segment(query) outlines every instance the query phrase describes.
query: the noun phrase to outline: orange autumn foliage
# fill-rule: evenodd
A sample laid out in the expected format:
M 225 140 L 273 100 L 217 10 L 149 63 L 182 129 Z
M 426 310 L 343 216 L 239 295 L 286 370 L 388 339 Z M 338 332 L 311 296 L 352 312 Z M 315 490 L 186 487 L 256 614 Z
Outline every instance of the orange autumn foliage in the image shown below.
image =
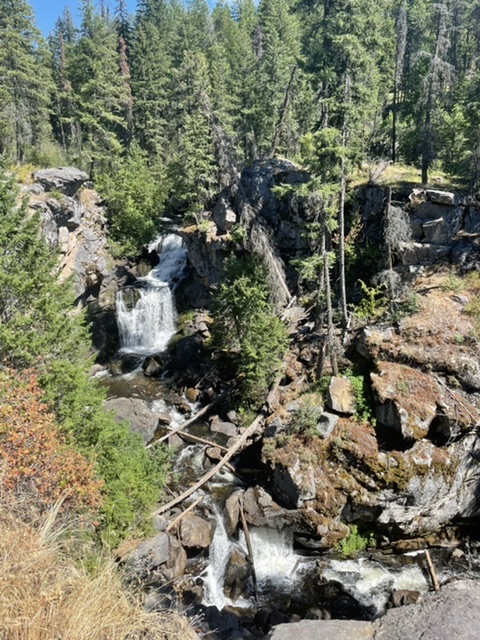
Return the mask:
M 43 510 L 53 505 L 58 499 L 64 499 L 63 508 L 81 511 L 95 511 L 102 505 L 101 491 L 102 482 L 96 478 L 93 465 L 84 455 L 73 448 L 59 430 L 53 414 L 44 402 L 43 393 L 37 384 L 35 372 L 29 371 L 20 373 L 12 370 L 4 370 L 0 375 L 0 479 L 4 492 L 20 495 L 35 501 L 39 509 Z

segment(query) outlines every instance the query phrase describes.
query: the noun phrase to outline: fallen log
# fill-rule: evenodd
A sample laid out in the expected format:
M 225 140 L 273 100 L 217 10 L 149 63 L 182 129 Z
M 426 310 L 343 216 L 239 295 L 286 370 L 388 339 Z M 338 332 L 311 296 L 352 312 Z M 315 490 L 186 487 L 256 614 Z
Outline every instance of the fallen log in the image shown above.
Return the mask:
M 243 500 L 243 495 L 239 501 L 240 515 L 242 526 L 244 531 L 247 548 L 250 559 L 252 575 L 252 579 L 254 591 L 254 597 L 258 602 L 258 593 L 257 580 L 254 560 L 253 547 L 249 529 L 246 519 L 244 511 Z
M 150 448 L 166 440 L 171 436 L 187 428 L 199 419 L 209 411 L 214 405 L 217 402 L 218 398 L 204 407 L 193 416 L 183 423 L 177 427 L 171 430 L 164 436 L 150 443 L 146 448 Z
M 178 524 L 185 515 L 190 512 L 203 500 L 204 496 L 203 495 L 198 497 L 195 501 L 184 510 L 173 520 L 169 523 L 165 530 L 167 533 L 177 524 Z
M 440 587 L 436 574 L 432 560 L 428 549 L 425 549 L 424 551 L 428 569 L 432 582 L 435 591 L 439 591 Z
M 172 429 L 168 436 L 173 435 L 174 432 L 182 439 L 191 441 L 196 443 L 203 444 L 207 446 L 216 448 L 223 452 L 227 452 L 229 450 L 222 445 L 216 443 L 192 434 L 187 433 L 183 431 L 175 431 Z
M 267 413 L 266 408 L 263 408 L 259 415 L 255 419 L 245 431 L 232 445 L 222 459 L 197 482 L 175 498 L 154 512 L 158 515 L 164 513 L 181 502 L 194 493 L 213 477 L 222 467 L 226 465 L 248 439 L 249 437 L 253 435 L 262 422 L 266 417 Z

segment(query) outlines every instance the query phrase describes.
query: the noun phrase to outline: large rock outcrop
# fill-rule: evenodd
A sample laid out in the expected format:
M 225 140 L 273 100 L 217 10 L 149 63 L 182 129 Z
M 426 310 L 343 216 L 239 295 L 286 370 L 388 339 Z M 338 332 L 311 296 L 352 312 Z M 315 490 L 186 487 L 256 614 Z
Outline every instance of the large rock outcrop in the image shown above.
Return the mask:
M 296 281 L 296 273 L 290 266 L 290 260 L 306 249 L 307 245 L 303 231 L 304 211 L 292 204 L 291 199 L 279 197 L 273 188 L 282 184 L 299 184 L 308 180 L 308 174 L 289 161 L 278 159 L 259 162 L 243 170 L 239 181 L 221 193 L 211 211 L 204 213 L 200 224 L 181 230 L 188 247 L 190 263 L 193 267 L 191 280 L 185 283 L 182 290 L 189 304 L 196 307 L 208 305 L 208 291 L 221 277 L 224 259 L 234 251 L 247 251 L 261 256 L 267 267 L 272 293 L 278 303 L 288 302 Z
M 480 625 L 480 583 L 472 581 L 459 581 L 447 585 L 438 592 L 428 594 L 417 603 L 389 610 L 384 617 L 374 622 L 365 622 L 345 620 L 307 620 L 295 623 L 277 625 L 268 636 L 269 640 L 331 640 L 451 640 L 478 640 Z
M 29 195 L 29 208 L 40 213 L 42 232 L 51 249 L 58 251 L 59 256 L 62 280 L 71 279 L 76 295 L 76 306 L 86 308 L 92 324 L 93 342 L 99 353 L 99 360 L 104 361 L 113 355 L 118 347 L 118 336 L 115 318 L 115 299 L 118 282 L 128 278 L 127 271 L 116 265 L 108 249 L 106 230 L 106 219 L 99 195 L 89 187 L 87 174 L 75 168 L 66 168 L 44 169 L 33 172 L 34 183 L 23 188 L 24 193 Z

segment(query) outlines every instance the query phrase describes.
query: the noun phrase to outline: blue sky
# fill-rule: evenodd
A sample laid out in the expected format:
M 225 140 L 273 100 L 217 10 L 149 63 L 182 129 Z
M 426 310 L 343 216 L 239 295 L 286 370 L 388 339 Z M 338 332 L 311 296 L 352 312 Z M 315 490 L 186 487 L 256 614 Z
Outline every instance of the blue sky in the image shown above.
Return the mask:
M 48 35 L 53 27 L 58 16 L 62 14 L 65 6 L 68 5 L 75 20 L 78 24 L 80 12 L 79 10 L 80 2 L 76 0 L 29 0 L 32 6 L 36 15 L 37 25 L 42 31 L 44 35 Z M 136 0 L 127 0 L 127 4 L 132 12 L 136 9 Z
M 53 27 L 57 18 L 63 13 L 64 7 L 68 5 L 77 25 L 79 21 L 80 12 L 79 8 L 80 4 L 80 0 L 29 0 L 32 6 L 36 15 L 37 25 L 46 37 L 49 34 Z M 130 10 L 134 13 L 136 6 L 136 0 L 127 0 L 127 4 Z M 209 0 L 209 5 L 212 6 L 215 4 L 214 0 Z M 110 0 L 110 5 L 114 7 L 114 1 Z

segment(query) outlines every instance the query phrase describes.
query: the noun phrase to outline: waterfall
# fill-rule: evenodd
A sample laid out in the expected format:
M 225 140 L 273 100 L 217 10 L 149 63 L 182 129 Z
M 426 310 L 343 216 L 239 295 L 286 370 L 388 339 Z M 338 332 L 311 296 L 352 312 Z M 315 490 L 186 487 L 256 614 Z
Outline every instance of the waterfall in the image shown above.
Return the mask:
M 251 535 L 255 569 L 258 585 L 260 591 L 273 587 L 281 591 L 289 589 L 295 581 L 295 572 L 302 558 L 293 551 L 293 533 L 288 529 L 280 530 L 264 527 L 252 527 L 250 531 Z M 244 540 L 244 535 L 242 531 L 242 540 Z
M 121 290 L 117 296 L 117 322 L 119 330 L 121 351 L 146 354 L 164 351 L 176 328 L 176 311 L 173 292 L 183 276 L 186 263 L 186 256 L 187 252 L 180 237 L 175 234 L 169 234 L 158 238 L 148 247 L 149 251 L 156 251 L 159 255 L 159 263 L 148 275 L 137 280 L 139 286 L 137 290 L 140 296 L 134 308 L 129 308 L 126 302 L 124 294 Z
M 227 604 L 232 604 L 230 600 L 225 596 L 223 589 L 225 571 L 227 563 L 231 553 L 232 543 L 227 534 L 222 516 L 217 506 L 213 504 L 212 509 L 215 519 L 216 525 L 214 535 L 209 552 L 209 564 L 203 579 L 205 592 L 204 603 L 208 606 L 216 606 L 220 612 Z
M 278 592 L 288 592 L 294 583 L 297 566 L 302 559 L 293 551 L 293 534 L 285 530 L 281 531 L 265 527 L 252 527 L 250 531 L 251 535 L 255 569 L 259 590 L 267 593 L 273 589 Z M 210 546 L 209 563 L 203 579 L 205 592 L 204 604 L 216 606 L 219 610 L 228 605 L 245 606 L 249 604 L 242 598 L 235 602 L 226 597 L 223 589 L 225 572 L 233 547 L 238 544 L 247 554 L 247 547 L 244 534 L 240 532 L 240 538 L 238 543 L 230 539 L 227 534 L 222 516 L 217 506 L 212 504 L 212 510 L 215 517 L 216 526 L 213 540 Z
M 396 570 L 389 569 L 378 562 L 372 561 L 365 558 L 360 558 L 355 560 L 341 560 L 331 561 L 329 566 L 322 574 L 322 579 L 341 583 L 346 591 L 350 594 L 361 604 L 366 607 L 373 607 L 378 615 L 382 615 L 385 611 L 389 596 L 392 591 L 403 589 L 418 591 L 422 593 L 428 591 L 428 580 L 419 565 L 409 565 Z

